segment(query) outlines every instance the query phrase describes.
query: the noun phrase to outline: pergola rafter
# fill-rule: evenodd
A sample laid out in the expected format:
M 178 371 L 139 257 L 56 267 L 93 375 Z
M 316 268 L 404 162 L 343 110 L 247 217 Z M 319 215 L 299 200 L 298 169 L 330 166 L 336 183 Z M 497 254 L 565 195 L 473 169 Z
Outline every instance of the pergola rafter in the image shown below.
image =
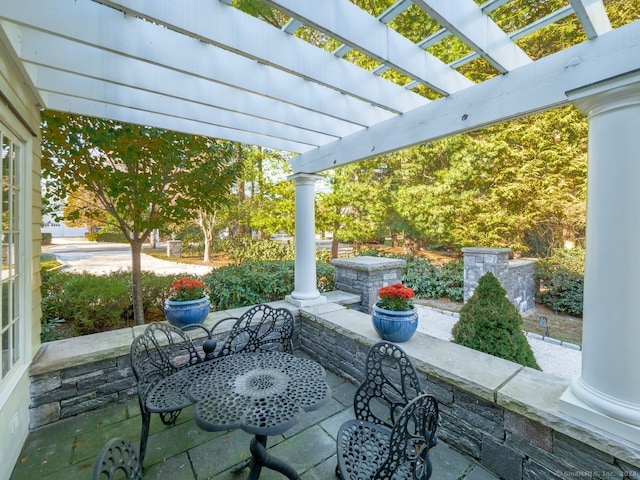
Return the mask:
M 565 90 L 581 86 L 572 71 L 581 71 L 582 85 L 637 69 L 638 22 L 625 27 L 628 44 L 620 45 L 601 0 L 572 0 L 544 18 L 532 18 L 516 31 L 504 31 L 493 15 L 511 6 L 512 0 L 491 0 L 479 6 L 474 0 L 397 0 L 374 16 L 346 0 L 261 0 L 289 21 L 280 29 L 233 7 L 230 0 L 190 0 L 187 4 L 165 0 L 3 0 L 0 10 L 0 25 L 37 89 L 45 108 L 139 123 L 291 152 L 293 171 L 312 173 L 562 104 L 566 101 Z M 550 59 L 532 60 L 515 41 L 573 14 L 579 20 L 589 40 Z M 419 41 L 409 40 L 394 24 L 412 8 L 434 20 L 437 30 Z M 494 69 L 498 77 L 479 83 L 464 76 L 459 67 L 481 57 Z M 466 45 L 470 52 L 452 61 L 438 58 L 430 49 L 453 36 Z M 304 41 L 298 30 L 311 28 L 333 42 L 333 50 Z M 343 57 L 352 50 L 378 63 L 370 72 Z M 392 69 L 405 79 L 398 85 L 382 74 Z M 575 68 L 562 74 L 571 60 L 564 55 L 580 56 Z M 626 59 L 618 68 L 608 61 L 607 54 Z M 549 81 L 551 87 L 542 92 L 537 86 Z M 427 96 L 417 86 L 427 86 Z M 469 120 L 459 121 L 463 111 Z

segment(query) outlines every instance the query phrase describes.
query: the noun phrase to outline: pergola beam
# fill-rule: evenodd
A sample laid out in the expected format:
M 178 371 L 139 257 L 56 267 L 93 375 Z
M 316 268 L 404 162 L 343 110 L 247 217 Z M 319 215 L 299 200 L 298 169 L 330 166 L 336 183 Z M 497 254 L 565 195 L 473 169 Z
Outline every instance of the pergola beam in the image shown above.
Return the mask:
M 568 104 L 567 91 L 631 72 L 640 70 L 640 22 L 635 22 L 614 30 L 593 40 L 587 41 L 519 68 L 506 75 L 493 78 L 469 90 L 465 90 L 359 132 L 293 158 L 291 162 L 294 172 L 314 173 L 441 138 L 469 131 L 541 111 Z

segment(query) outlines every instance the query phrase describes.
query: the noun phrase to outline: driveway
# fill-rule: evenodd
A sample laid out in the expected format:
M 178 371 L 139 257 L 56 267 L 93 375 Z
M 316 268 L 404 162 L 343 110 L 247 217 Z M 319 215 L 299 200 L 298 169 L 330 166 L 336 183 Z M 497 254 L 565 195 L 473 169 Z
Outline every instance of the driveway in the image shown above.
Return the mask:
M 53 238 L 51 245 L 42 247 L 42 252 L 54 254 L 59 261 L 65 264 L 64 269 L 71 272 L 86 272 L 98 274 L 104 274 L 120 270 L 131 270 L 131 252 L 129 244 L 98 242 L 90 242 L 83 238 Z M 143 253 L 141 257 L 142 269 L 162 275 L 177 274 L 183 273 L 197 275 L 209 273 L 212 269 L 211 267 L 173 262 L 159 259 Z

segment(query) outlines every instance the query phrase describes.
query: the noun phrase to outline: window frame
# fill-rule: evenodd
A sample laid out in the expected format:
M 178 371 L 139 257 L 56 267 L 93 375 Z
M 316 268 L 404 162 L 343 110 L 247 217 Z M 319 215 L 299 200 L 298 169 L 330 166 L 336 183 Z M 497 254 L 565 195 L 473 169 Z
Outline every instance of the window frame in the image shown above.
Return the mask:
M 29 199 L 31 194 L 32 156 L 33 141 L 28 133 L 21 128 L 22 124 L 9 112 L 0 108 L 0 148 L 4 148 L 5 138 L 9 139 L 14 148 L 15 153 L 13 179 L 14 198 L 16 205 L 12 205 L 13 223 L 10 231 L 13 236 L 12 264 L 15 269 L 13 273 L 13 284 L 17 290 L 12 295 L 13 312 L 11 326 L 17 330 L 18 337 L 13 346 L 10 368 L 3 373 L 4 366 L 0 365 L 0 408 L 4 405 L 18 383 L 24 376 L 30 362 L 32 352 L 31 341 L 33 333 L 29 322 L 33 309 L 31 302 L 30 281 L 33 277 L 32 266 L 29 260 L 32 249 L 30 243 L 32 235 L 31 231 L 32 205 Z M 2 306 L 0 306 L 0 357 L 4 357 L 2 350 L 5 327 L 2 315 Z M 0 225 L 0 240 L 5 231 L 4 225 Z M 4 187 L 4 179 L 0 176 L 0 181 Z M 4 285 L 4 279 L 0 279 L 0 283 Z M 0 261 L 5 264 L 0 254 Z M 0 161 L 4 161 L 0 156 Z

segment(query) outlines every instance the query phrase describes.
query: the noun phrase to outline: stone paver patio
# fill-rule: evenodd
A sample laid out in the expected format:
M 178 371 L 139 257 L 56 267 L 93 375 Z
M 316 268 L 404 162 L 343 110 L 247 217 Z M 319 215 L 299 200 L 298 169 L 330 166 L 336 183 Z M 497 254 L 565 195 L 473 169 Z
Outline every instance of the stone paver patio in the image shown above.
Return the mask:
M 60 480 L 91 479 L 95 460 L 101 448 L 112 437 L 122 437 L 138 444 L 140 429 L 139 409 L 136 400 L 97 410 L 42 427 L 31 432 L 10 480 Z M 145 465 L 144 479 L 192 480 L 213 479 L 227 480 L 247 478 L 248 468 L 234 474 L 231 468 L 250 456 L 249 447 L 251 435 L 239 430 L 227 432 L 204 432 L 192 420 L 191 409 L 183 411 L 176 426 L 166 427 L 160 421 L 158 415 L 153 415 Z M 353 417 L 352 403 L 355 386 L 328 371 L 327 380 L 332 389 L 332 400 L 321 409 L 303 416 L 301 422 L 282 435 L 268 438 L 269 452 L 287 461 L 297 470 L 303 480 L 334 480 L 336 435 L 343 421 Z M 441 442 L 431 451 L 434 467 L 433 480 L 491 480 L 497 478 L 467 456 Z M 285 479 L 279 473 L 264 469 L 260 478 L 264 480 Z

